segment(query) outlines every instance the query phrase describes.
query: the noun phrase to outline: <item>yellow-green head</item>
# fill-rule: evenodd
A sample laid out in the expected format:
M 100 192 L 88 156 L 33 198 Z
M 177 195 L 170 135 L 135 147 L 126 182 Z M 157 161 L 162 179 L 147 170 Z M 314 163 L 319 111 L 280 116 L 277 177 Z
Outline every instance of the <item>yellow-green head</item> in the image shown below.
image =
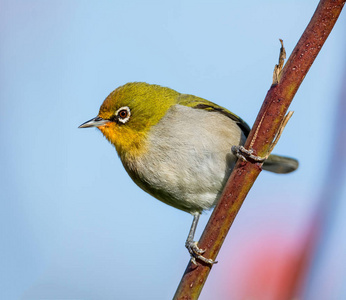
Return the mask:
M 97 117 L 81 125 L 80 127 L 98 127 L 104 135 L 116 148 L 118 153 L 121 157 L 125 155 L 140 155 L 145 149 L 145 138 L 151 127 L 157 124 L 166 113 L 171 106 L 176 104 L 179 93 L 169 88 L 156 85 L 152 85 L 142 82 L 128 83 L 116 89 L 106 98 L 101 106 Z

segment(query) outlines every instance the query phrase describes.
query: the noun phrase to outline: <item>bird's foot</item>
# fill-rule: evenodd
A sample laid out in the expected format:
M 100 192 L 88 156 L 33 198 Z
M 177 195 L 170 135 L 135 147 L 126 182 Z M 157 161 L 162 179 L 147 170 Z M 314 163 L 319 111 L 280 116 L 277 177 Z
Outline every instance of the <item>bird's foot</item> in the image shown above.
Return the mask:
M 239 158 L 245 161 L 248 161 L 258 163 L 263 163 L 267 158 L 268 157 L 263 157 L 257 156 L 253 154 L 253 150 L 249 149 L 251 150 L 246 149 L 244 146 L 232 146 L 232 152 Z
M 204 249 L 200 249 L 197 245 L 197 242 L 195 241 L 186 241 L 185 245 L 189 252 L 191 257 L 191 262 L 196 265 L 196 259 L 201 261 L 209 265 L 213 265 L 214 264 L 218 262 L 211 259 L 206 258 L 202 255 L 205 251 Z

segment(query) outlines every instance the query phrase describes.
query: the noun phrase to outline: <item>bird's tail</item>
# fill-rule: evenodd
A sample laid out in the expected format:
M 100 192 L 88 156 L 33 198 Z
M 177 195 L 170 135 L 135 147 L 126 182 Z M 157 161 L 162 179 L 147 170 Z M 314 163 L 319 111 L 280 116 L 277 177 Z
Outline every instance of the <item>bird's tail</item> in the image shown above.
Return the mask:
M 265 170 L 276 173 L 284 174 L 289 173 L 294 171 L 298 168 L 299 164 L 299 163 L 296 159 L 288 157 L 276 155 L 270 155 L 269 157 L 264 163 L 262 168 Z

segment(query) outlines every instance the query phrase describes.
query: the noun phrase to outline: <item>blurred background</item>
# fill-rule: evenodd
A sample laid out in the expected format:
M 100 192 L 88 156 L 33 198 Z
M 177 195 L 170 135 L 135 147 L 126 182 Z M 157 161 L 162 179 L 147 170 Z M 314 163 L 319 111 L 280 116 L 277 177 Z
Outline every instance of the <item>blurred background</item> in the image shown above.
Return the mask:
M 190 215 L 163 204 L 140 190 L 127 175 L 114 149 L 97 130 L 76 129 L 80 124 L 96 116 L 103 99 L 116 87 L 130 81 L 144 81 L 170 87 L 178 91 L 203 97 L 230 109 L 252 125 L 272 81 L 272 71 L 278 59 L 281 37 L 289 55 L 312 16 L 319 1 L 221 1 L 138 1 L 40 1 L 0 0 L 0 132 L 1 136 L 0 175 L 0 299 L 171 299 L 189 260 L 184 244 L 192 219 Z M 284 291 L 295 289 L 301 274 L 305 274 L 298 289 L 304 299 L 346 299 L 346 248 L 345 229 L 346 221 L 345 186 L 345 123 L 342 113 L 345 109 L 346 63 L 346 15 L 344 11 L 289 108 L 295 112 L 274 152 L 298 158 L 300 163 L 299 171 L 283 176 L 262 172 L 246 200 L 231 229 L 201 295 L 200 299 L 285 299 Z M 201 233 L 211 213 L 207 212 L 202 218 L 197 235 Z

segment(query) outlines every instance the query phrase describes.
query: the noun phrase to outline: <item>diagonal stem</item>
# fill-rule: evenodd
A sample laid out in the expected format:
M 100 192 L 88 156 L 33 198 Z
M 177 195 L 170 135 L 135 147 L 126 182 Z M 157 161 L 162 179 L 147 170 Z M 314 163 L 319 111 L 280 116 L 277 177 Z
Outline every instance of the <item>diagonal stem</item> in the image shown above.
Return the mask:
M 279 83 L 272 85 L 267 94 L 253 127 L 245 144 L 245 148 L 249 149 L 250 144 L 255 155 L 260 156 L 266 155 L 277 133 L 281 123 L 295 94 L 331 31 L 340 14 L 346 0 L 321 0 L 312 18 L 280 74 Z M 225 238 L 247 194 L 261 171 L 261 163 L 253 164 L 239 159 L 224 189 L 220 199 L 212 214 L 199 242 L 199 247 L 206 250 L 204 256 L 215 260 Z M 198 263 L 196 267 L 190 262 L 187 267 L 173 299 L 197 299 L 211 270 L 211 266 Z

